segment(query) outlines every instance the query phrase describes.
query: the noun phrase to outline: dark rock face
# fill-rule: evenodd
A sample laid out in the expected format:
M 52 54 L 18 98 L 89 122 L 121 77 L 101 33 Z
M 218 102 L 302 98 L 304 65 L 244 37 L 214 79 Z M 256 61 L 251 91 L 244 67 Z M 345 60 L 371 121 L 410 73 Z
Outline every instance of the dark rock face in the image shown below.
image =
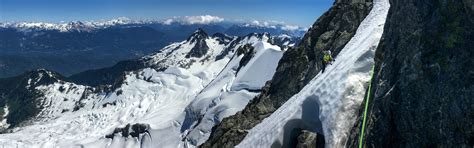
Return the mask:
M 221 59 L 228 55 L 229 53 L 234 51 L 234 47 L 238 46 L 239 43 L 243 40 L 247 38 L 255 37 L 261 39 L 266 35 L 268 35 L 268 33 L 251 33 L 245 36 L 240 36 L 228 43 L 229 46 L 222 51 L 219 55 L 217 55 L 215 59 L 216 61 Z
M 41 85 L 49 85 L 64 79 L 64 77 L 57 73 L 41 69 L 28 72 L 16 77 L 0 79 L 0 104 L 2 117 L 4 112 L 3 108 L 4 108 L 6 104 L 9 108 L 9 112 L 7 116 L 7 123 L 10 124 L 10 128 L 15 127 L 21 124 L 25 121 L 30 119 L 35 116 L 40 112 L 41 108 L 41 104 L 37 98 L 40 98 L 43 94 L 34 88 Z
M 238 73 L 242 67 L 243 67 L 251 60 L 255 53 L 254 52 L 254 47 L 248 44 L 244 45 L 243 47 L 239 47 L 237 50 L 237 55 L 240 56 L 238 55 L 244 54 L 244 55 L 240 61 L 239 64 L 239 66 L 236 71 Z
M 121 134 L 121 136 L 126 138 L 130 137 L 135 138 L 140 138 L 140 135 L 147 133 L 149 133 L 150 126 L 147 124 L 143 124 L 137 123 L 132 125 L 128 124 L 125 127 L 121 128 L 115 128 L 113 132 L 113 133 L 110 134 L 105 136 L 107 138 L 113 139 L 115 134 Z
M 232 37 L 222 33 L 216 33 L 212 35 L 213 38 L 217 38 L 217 40 L 218 40 L 220 44 L 227 44 L 234 38 Z
M 207 33 L 205 33 L 205 31 L 200 28 L 195 32 L 194 32 L 192 36 L 188 38 L 188 43 L 189 41 L 192 45 L 193 43 L 195 44 L 193 48 L 191 50 L 186 56 L 186 58 L 195 57 L 199 58 L 203 56 L 208 52 L 209 48 L 205 41 L 208 37 Z
M 295 43 L 299 43 L 301 40 L 301 38 L 295 37 L 285 37 L 271 36 L 273 37 L 269 39 L 269 41 L 272 45 L 276 45 L 282 48 L 283 49 L 288 49 L 290 44 Z M 284 44 L 287 43 L 289 44 Z M 296 44 L 295 46 L 297 46 Z
M 218 33 L 214 35 L 213 36 L 213 37 L 217 37 L 221 44 L 223 39 L 229 40 L 231 41 L 225 42 L 224 43 L 229 46 L 223 50 L 220 54 L 216 56 L 215 60 L 219 60 L 223 58 L 229 54 L 229 52 L 233 52 L 234 49 L 242 40 L 247 39 L 254 37 L 261 40 L 264 40 L 264 38 L 268 38 L 268 42 L 273 45 L 277 45 L 283 49 L 287 49 L 289 44 L 294 44 L 298 43 L 301 39 L 300 37 L 288 36 L 283 38 L 278 36 L 272 36 L 268 33 L 264 32 L 266 33 L 251 33 L 244 36 L 240 36 L 232 40 L 230 40 L 234 38 L 229 38 L 228 35 L 225 39 L 222 34 Z M 287 43 L 288 45 L 284 44 Z
M 297 143 L 296 148 L 324 148 L 324 142 L 325 144 L 324 138 L 325 137 L 320 134 L 319 134 L 305 130 L 303 130 L 299 135 L 297 138 Z
M 371 10 L 372 6 L 371 0 L 346 0 L 344 1 L 337 1 L 332 8 L 317 20 L 317 21 L 307 33 L 297 47 L 288 49 L 285 53 L 280 61 L 272 81 L 264 87 L 269 89 L 264 91 L 260 95 L 253 99 L 245 109 L 233 116 L 224 119 L 219 125 L 214 128 L 209 140 L 200 147 L 229 147 L 237 145 L 247 134 L 246 130 L 250 129 L 267 117 L 288 100 L 292 96 L 300 91 L 321 69 L 321 62 L 322 50 L 331 50 L 334 58 L 352 37 L 361 22 Z
M 67 78 L 77 84 L 92 86 L 107 85 L 112 85 L 118 81 L 117 79 L 119 79 L 125 75 L 123 74 L 127 71 L 133 71 L 141 69 L 146 67 L 146 66 L 140 59 L 137 59 L 133 60 L 127 60 L 119 62 L 113 66 L 105 68 L 85 71 L 77 74 L 75 74 Z
M 390 0 L 391 6 L 385 28 L 383 38 L 376 52 L 374 77 L 372 82 L 371 101 L 369 105 L 365 135 L 364 147 L 474 147 L 474 141 L 474 49 L 474 2 L 470 0 Z M 362 120 L 353 129 L 347 147 L 357 147 Z

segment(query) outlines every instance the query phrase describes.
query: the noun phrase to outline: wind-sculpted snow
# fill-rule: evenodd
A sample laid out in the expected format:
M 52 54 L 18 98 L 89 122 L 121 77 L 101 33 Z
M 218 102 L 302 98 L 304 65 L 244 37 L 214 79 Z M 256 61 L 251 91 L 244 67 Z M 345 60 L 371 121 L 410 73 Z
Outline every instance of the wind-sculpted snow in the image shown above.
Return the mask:
M 35 119 L 30 121 L 28 125 L 16 127 L 9 133 L 0 134 L 0 145 L 8 147 L 137 147 L 192 147 L 205 141 L 208 137 L 212 127 L 226 117 L 234 114 L 243 109 L 250 100 L 258 94 L 265 81 L 270 80 L 284 51 L 280 47 L 269 44 L 267 34 L 259 37 L 249 36 L 238 40 L 233 37 L 234 44 L 221 44 L 216 37 L 206 37 L 200 38 L 209 48 L 205 55 L 198 57 L 185 57 L 192 50 L 196 42 L 185 41 L 169 45 L 159 52 L 139 59 L 149 68 L 126 72 L 119 85 L 110 90 L 87 86 L 79 85 L 61 80 L 52 84 L 36 86 L 34 89 L 42 93 L 41 100 L 41 111 Z M 255 54 L 246 65 L 237 72 L 241 60 L 243 56 L 235 54 L 238 49 L 247 44 L 255 46 Z M 147 128 L 139 132 L 126 125 L 142 125 Z M 222 54 L 225 49 L 232 49 L 222 58 L 215 60 L 217 56 Z M 232 89 L 234 82 L 238 84 L 239 89 Z M 264 75 L 252 76 L 256 73 L 265 73 Z M 249 81 L 255 81 L 255 83 L 244 83 Z
M 207 140 L 211 132 L 213 126 L 221 121 L 226 117 L 230 116 L 243 109 L 251 99 L 255 97 L 264 85 L 266 81 L 270 80 L 275 72 L 279 60 L 282 56 L 284 51 L 281 50 L 279 46 L 274 46 L 264 42 L 258 42 L 252 46 L 254 46 L 254 52 L 256 52 L 250 61 L 242 68 L 238 72 L 239 62 L 243 57 L 244 55 L 237 56 L 236 54 L 223 71 L 218 75 L 216 79 L 205 88 L 187 108 L 184 129 L 188 129 L 186 138 L 189 143 L 193 145 L 199 145 Z
M 362 102 L 367 84 L 370 78 L 369 72 L 373 63 L 374 52 L 380 40 L 383 30 L 385 21 L 390 5 L 388 0 L 374 0 L 374 6 L 369 14 L 360 25 L 355 35 L 343 49 L 339 54 L 333 64 L 327 67 L 324 73 L 319 73 L 313 80 L 269 117 L 252 129 L 249 132 L 245 138 L 237 147 L 262 147 L 281 146 L 287 144 L 293 130 L 304 129 L 324 134 L 327 147 L 343 147 L 347 138 L 348 133 L 354 122 L 356 111 Z
M 242 67 L 238 72 L 238 76 L 236 78 L 235 82 L 231 85 L 231 90 L 242 90 L 240 89 L 256 90 L 260 89 L 265 83 L 268 79 L 272 77 L 276 69 L 276 65 L 273 63 L 278 63 L 283 54 L 282 50 L 277 46 L 272 46 L 261 42 L 253 46 L 257 49 L 269 49 L 267 50 L 257 50 L 253 57 L 257 57 L 252 59 L 252 60 L 248 62 L 246 66 Z
M 87 87 L 80 85 L 76 85 L 72 83 L 64 82 L 66 83 L 55 83 L 51 85 L 47 85 L 36 87 L 36 89 L 43 92 L 45 96 L 41 103 L 45 108 L 38 116 L 45 119 L 52 118 L 60 115 L 65 112 L 73 111 L 75 107 L 77 102 L 81 101 L 81 98 L 84 91 L 86 91 Z
M 129 123 L 133 123 L 140 122 L 149 123 L 152 128 L 158 128 L 167 127 L 169 123 L 174 123 L 173 117 L 179 116 L 182 112 L 183 108 L 191 101 L 192 96 L 198 93 L 202 89 L 201 80 L 184 69 L 178 68 L 170 68 L 163 72 L 158 72 L 152 69 L 145 69 L 136 73 L 130 73 L 125 80 L 125 84 L 118 90 L 113 93 L 100 95 L 92 102 L 86 103 L 92 108 L 86 107 L 74 112 L 67 112 L 63 114 L 56 119 L 42 122 L 37 122 L 30 126 L 23 127 L 12 133 L 0 135 L 0 142 L 2 145 L 17 144 L 27 147 L 33 146 L 44 147 L 57 146 L 61 147 L 86 144 L 93 142 L 106 143 L 115 142 L 108 139 L 104 138 L 105 134 L 112 133 L 115 127 L 119 127 Z M 62 98 L 55 98 L 53 95 L 54 101 L 63 101 Z M 114 105 L 102 105 L 113 102 Z M 121 94 L 116 92 L 121 91 Z M 127 141 L 134 141 L 132 139 Z

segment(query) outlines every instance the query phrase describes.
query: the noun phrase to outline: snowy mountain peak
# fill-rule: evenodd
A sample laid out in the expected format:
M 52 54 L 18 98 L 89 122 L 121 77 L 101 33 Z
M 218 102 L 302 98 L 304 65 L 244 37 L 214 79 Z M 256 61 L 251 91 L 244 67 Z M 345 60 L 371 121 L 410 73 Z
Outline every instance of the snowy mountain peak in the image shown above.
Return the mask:
M 26 73 L 24 74 L 24 78 L 25 80 L 28 79 L 27 85 L 29 86 L 34 85 L 39 85 L 50 84 L 64 80 L 64 77 L 58 73 L 54 72 L 44 69 L 38 69 Z
M 269 33 L 266 32 L 262 33 L 251 33 L 243 37 L 248 39 L 255 38 L 261 40 L 265 40 L 265 41 L 269 39 L 270 39 L 271 35 Z
M 220 42 L 222 44 L 227 44 L 235 38 L 226 34 L 220 33 L 216 33 L 212 35 L 212 38 L 214 38 Z
M 86 24 L 80 21 L 73 21 L 75 22 L 70 22 L 66 25 L 62 27 L 63 28 L 59 30 L 66 31 L 79 31 L 77 32 L 86 31 L 90 31 L 95 27 Z
M 199 40 L 204 40 L 208 38 L 209 37 L 205 31 L 201 28 L 199 28 L 186 40 L 189 41 L 192 43 L 193 43 Z
M 122 17 L 119 18 L 110 20 L 94 21 L 88 21 L 84 22 L 80 21 L 73 21 L 65 23 L 56 23 L 34 22 L 4 22 L 0 23 L 0 27 L 5 28 L 14 28 L 19 30 L 20 31 L 43 30 L 56 30 L 61 32 L 78 31 L 91 31 L 95 29 L 98 29 L 105 28 L 117 25 L 134 24 L 148 24 L 151 22 L 149 21 L 134 21 L 128 18 Z
M 112 25 L 121 24 L 126 24 L 133 23 L 133 19 L 132 21 L 130 18 L 124 17 L 118 17 L 120 18 L 109 20 L 110 21 L 105 21 L 104 23 Z
M 81 26 L 84 26 L 85 24 L 83 22 L 79 21 L 71 21 L 73 22 L 69 22 L 68 25 L 73 26 L 79 26 L 77 27 Z
M 262 37 L 267 35 L 268 37 L 269 33 L 265 33 L 267 32 L 263 33 L 250 33 L 244 37 L 252 37 L 252 36 L 261 38 Z
M 209 37 L 205 31 L 203 29 L 199 28 L 187 39 L 188 42 L 194 46 L 192 48 L 186 56 L 186 58 L 195 57 L 199 58 L 205 55 L 209 49 L 208 45 L 207 45 L 206 41 Z

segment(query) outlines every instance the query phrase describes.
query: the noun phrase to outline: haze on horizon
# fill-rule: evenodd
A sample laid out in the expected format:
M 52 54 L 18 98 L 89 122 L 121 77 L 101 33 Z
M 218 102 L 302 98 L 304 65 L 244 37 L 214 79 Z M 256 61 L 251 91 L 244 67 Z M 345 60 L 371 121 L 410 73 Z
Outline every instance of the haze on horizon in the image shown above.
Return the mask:
M 111 19 L 121 17 L 125 17 L 133 19 L 142 19 L 161 20 L 174 17 L 207 15 L 218 16 L 230 21 L 248 21 L 252 20 L 284 22 L 286 24 L 296 25 L 304 27 L 308 27 L 325 11 L 331 6 L 334 0 L 275 0 L 271 1 L 261 0 L 240 0 L 238 1 L 232 0 L 157 0 L 57 0 L 0 0 L 0 22 L 13 21 L 37 21 L 58 23 L 64 21 L 85 21 Z

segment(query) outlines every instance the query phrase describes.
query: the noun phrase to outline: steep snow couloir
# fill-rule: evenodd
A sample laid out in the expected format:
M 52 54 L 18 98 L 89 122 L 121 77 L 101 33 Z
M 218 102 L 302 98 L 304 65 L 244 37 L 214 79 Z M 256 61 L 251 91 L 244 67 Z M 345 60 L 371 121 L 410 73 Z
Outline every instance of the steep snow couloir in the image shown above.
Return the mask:
M 299 93 L 295 95 L 269 117 L 252 129 L 249 132 L 245 138 L 237 147 L 266 147 L 288 145 L 291 134 L 295 130 L 308 130 L 324 134 L 327 147 L 343 147 L 347 138 L 348 133 L 353 124 L 355 119 L 356 111 L 362 102 L 370 75 L 369 72 L 373 64 L 374 52 L 380 40 L 383 30 L 385 21 L 390 5 L 388 0 L 374 0 L 374 6 L 369 14 L 360 25 L 355 35 L 342 50 L 333 64 L 327 67 L 325 73 L 320 73 L 312 79 L 310 83 L 303 88 Z

